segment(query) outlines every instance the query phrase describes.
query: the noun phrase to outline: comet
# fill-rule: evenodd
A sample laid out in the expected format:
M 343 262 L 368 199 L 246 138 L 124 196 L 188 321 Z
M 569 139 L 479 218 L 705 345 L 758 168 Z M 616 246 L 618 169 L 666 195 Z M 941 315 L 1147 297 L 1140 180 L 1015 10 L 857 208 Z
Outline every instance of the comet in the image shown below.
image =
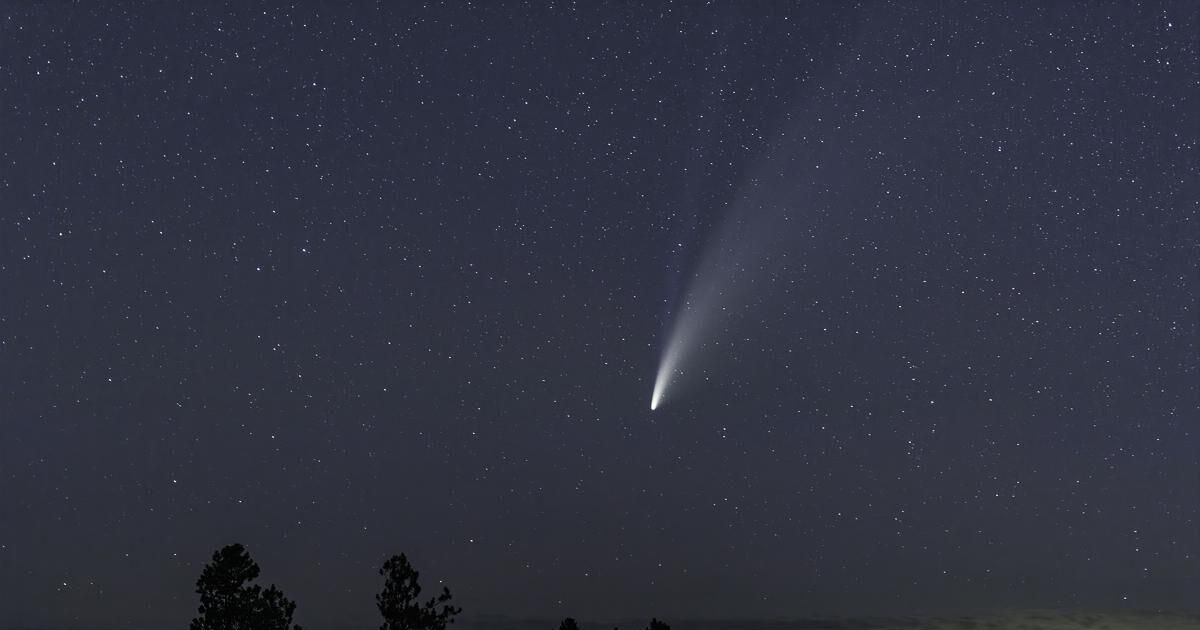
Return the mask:
M 675 391 L 696 374 L 703 373 L 706 351 L 720 344 L 722 336 L 737 325 L 732 319 L 758 300 L 752 298 L 760 285 L 765 284 L 776 269 L 769 259 L 783 241 L 787 218 L 781 207 L 757 204 L 752 206 L 742 205 L 733 209 L 712 243 L 703 254 L 673 321 L 660 357 L 650 401 L 650 410 L 657 410 L 674 395 Z
M 688 346 L 680 335 L 673 335 L 667 349 L 664 353 L 657 371 L 649 408 L 654 411 L 662 404 L 668 388 L 675 378 L 682 376 L 682 372 L 679 368 L 680 359 L 684 351 Z
M 802 245 L 805 261 L 827 243 L 828 221 L 827 201 L 821 204 L 821 189 L 813 187 L 829 169 L 821 171 L 822 162 L 842 168 L 842 161 L 829 155 L 831 145 L 801 141 L 812 136 L 811 123 L 822 119 L 811 113 L 797 116 L 764 151 L 760 160 L 745 170 L 746 176 L 702 252 L 665 338 L 654 379 L 649 408 L 655 412 L 673 399 L 701 375 L 706 386 L 722 371 L 709 369 L 727 358 L 713 353 L 713 348 L 725 349 L 723 338 L 745 325 L 741 321 L 747 312 L 784 293 L 770 290 L 776 278 L 791 272 L 785 264 L 789 255 Z

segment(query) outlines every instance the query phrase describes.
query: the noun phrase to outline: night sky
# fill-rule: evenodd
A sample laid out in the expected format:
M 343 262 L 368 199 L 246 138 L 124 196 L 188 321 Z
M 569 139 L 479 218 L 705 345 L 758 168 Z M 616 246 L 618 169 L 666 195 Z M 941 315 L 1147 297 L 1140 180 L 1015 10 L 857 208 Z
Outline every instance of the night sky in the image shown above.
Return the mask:
M 298 607 L 296 621 L 313 628 L 374 627 L 382 558 L 406 551 L 429 587 L 444 579 L 469 615 L 706 618 L 838 614 L 974 607 L 1185 608 L 1200 587 L 1200 7 L 1189 1 L 1165 4 L 917 3 L 508 3 L 0 3 L 0 627 L 182 627 L 195 611 L 194 579 L 217 546 L 239 540 Z M 692 338 L 686 377 L 655 412 L 649 398 L 666 342 L 711 259 L 739 285 L 712 308 L 714 325 Z

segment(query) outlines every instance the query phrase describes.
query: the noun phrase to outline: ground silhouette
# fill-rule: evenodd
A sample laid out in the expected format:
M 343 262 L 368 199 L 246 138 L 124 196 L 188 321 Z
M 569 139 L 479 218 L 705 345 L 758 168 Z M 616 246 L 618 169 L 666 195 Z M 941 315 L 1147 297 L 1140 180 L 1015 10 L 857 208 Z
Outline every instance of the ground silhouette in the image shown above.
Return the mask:
M 266 589 L 252 583 L 260 574 L 260 570 L 243 545 L 235 543 L 218 549 L 203 569 L 196 583 L 196 591 L 200 596 L 199 616 L 191 621 L 189 630 L 302 630 L 292 620 L 296 605 L 272 584 Z M 376 605 L 384 621 L 379 630 L 445 630 L 463 610 L 451 603 L 451 591 L 444 585 L 439 595 L 420 602 L 419 573 L 403 553 L 387 559 L 377 573 L 384 578 L 383 590 L 376 595 Z M 570 616 L 560 622 L 558 630 L 580 630 L 577 621 Z M 671 630 L 665 622 L 652 618 L 647 630 Z

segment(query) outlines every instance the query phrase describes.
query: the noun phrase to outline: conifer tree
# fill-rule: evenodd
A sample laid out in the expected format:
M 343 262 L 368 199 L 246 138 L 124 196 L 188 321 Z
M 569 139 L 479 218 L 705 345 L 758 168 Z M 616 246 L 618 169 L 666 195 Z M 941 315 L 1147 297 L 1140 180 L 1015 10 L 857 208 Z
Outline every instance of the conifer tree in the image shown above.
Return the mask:
M 419 600 L 421 589 L 418 581 L 419 572 L 414 569 L 404 554 L 389 557 L 378 573 L 385 578 L 384 590 L 376 595 L 377 606 L 385 621 L 379 630 L 444 630 L 462 610 L 449 603 L 452 597 L 448 588 L 443 587 L 441 594 L 422 604 Z
M 296 604 L 288 599 L 273 584 L 266 589 L 250 583 L 259 576 L 260 570 L 243 546 L 235 543 L 214 551 L 211 562 L 206 565 L 196 583 L 196 591 L 200 598 L 199 615 L 190 622 L 190 630 L 300 630 L 300 626 L 291 624 Z

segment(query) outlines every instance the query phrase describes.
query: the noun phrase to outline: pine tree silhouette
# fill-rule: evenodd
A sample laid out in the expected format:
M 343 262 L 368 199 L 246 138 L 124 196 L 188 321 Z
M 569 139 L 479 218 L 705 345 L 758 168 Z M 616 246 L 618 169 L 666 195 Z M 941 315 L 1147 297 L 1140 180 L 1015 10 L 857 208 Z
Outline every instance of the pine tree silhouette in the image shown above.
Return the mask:
M 664 622 L 659 620 L 656 618 L 652 618 L 652 619 L 647 630 L 670 630 L 670 626 Z
M 570 617 L 567 617 L 560 622 L 559 630 L 580 630 L 575 619 Z
M 200 596 L 199 616 L 190 621 L 190 630 L 300 630 L 300 626 L 291 624 L 295 604 L 273 585 L 264 590 L 259 586 L 247 584 L 259 577 L 260 569 L 241 544 L 231 544 L 214 552 L 211 562 L 206 565 L 196 583 L 196 591 Z
M 378 572 L 385 580 L 383 591 L 376 595 L 377 606 L 385 621 L 379 630 L 444 630 L 462 610 L 450 604 L 451 594 L 448 588 L 443 587 L 442 593 L 423 604 L 419 603 L 421 588 L 418 582 L 419 573 L 412 566 L 404 554 L 390 557 Z

